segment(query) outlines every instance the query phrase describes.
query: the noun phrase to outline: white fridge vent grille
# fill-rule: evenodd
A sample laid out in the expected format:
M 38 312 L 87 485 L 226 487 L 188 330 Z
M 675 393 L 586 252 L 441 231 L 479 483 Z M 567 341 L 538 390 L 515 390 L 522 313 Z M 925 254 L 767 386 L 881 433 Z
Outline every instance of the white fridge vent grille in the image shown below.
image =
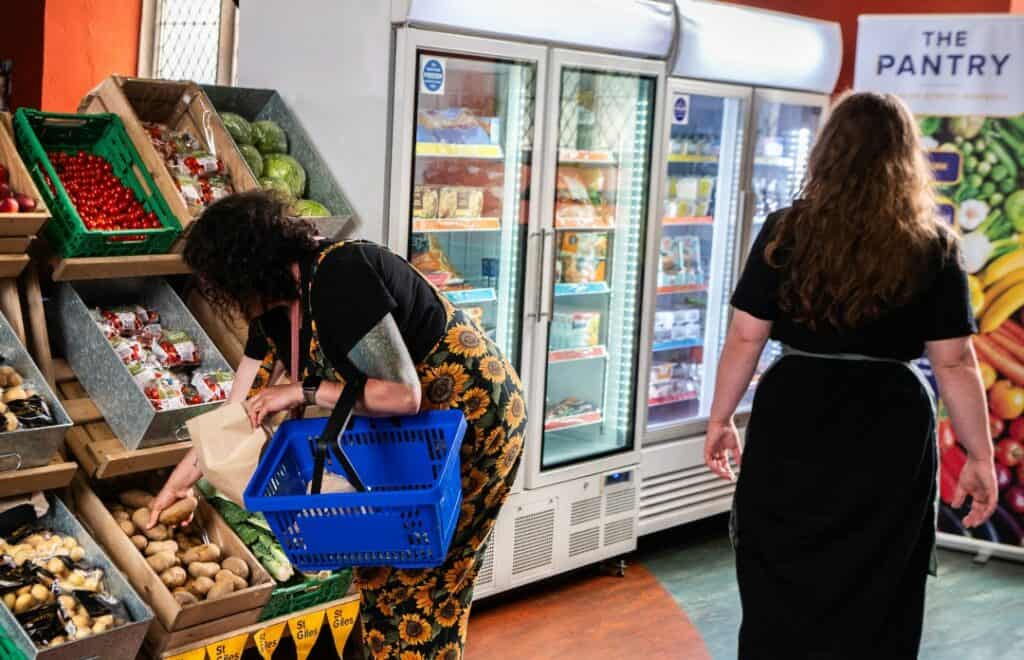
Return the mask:
M 636 498 L 636 488 L 631 488 L 611 493 L 606 496 L 605 509 L 605 514 L 609 516 L 631 511 L 635 508 Z
M 709 471 L 705 466 L 701 465 L 643 480 L 641 487 L 639 514 L 641 520 L 653 516 L 661 516 L 671 512 L 701 505 L 713 500 L 724 498 L 731 498 L 735 487 L 734 483 L 724 481 Z
M 492 583 L 494 579 L 494 556 L 495 540 L 493 536 L 485 551 L 478 574 L 477 581 L 477 585 L 488 585 Z
M 516 575 L 551 564 L 553 559 L 555 516 L 554 508 L 516 518 L 514 526 L 513 557 L 512 574 Z
M 592 528 L 575 532 L 570 535 L 569 548 L 569 556 L 573 557 L 600 549 L 600 527 L 594 527 Z
M 571 509 L 570 525 L 574 526 L 590 522 L 596 520 L 600 517 L 601 505 L 601 499 L 599 495 L 598 497 L 578 501 L 573 503 Z
M 605 526 L 604 533 L 605 537 L 604 542 L 605 547 L 625 542 L 631 540 L 634 536 L 634 522 L 632 518 L 627 518 L 610 523 Z

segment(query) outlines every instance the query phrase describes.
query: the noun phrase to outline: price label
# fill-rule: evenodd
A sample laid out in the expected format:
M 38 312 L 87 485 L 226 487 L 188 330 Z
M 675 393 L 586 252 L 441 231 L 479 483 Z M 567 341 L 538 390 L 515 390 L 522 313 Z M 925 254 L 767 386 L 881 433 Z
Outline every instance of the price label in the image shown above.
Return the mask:
M 315 644 L 324 620 L 325 610 L 320 611 L 290 619 L 288 623 L 296 649 L 297 660 L 306 660 Z
M 271 660 L 283 634 L 285 623 L 282 622 L 257 631 L 253 635 L 255 645 L 258 651 L 264 660 Z
M 359 612 L 360 600 L 356 600 L 328 609 L 327 616 L 338 657 L 341 657 L 347 640 L 355 624 Z
M 220 640 L 206 647 L 206 652 L 211 660 L 240 660 L 248 639 L 248 633 L 244 633 L 233 637 Z

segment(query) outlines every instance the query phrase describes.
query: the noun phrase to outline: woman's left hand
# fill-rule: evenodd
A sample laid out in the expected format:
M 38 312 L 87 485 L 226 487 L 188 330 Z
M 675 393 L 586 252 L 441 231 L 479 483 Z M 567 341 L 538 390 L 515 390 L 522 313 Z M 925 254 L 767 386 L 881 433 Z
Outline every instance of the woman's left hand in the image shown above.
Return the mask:
M 267 387 L 249 400 L 246 407 L 253 428 L 258 428 L 266 418 L 282 411 L 290 410 L 299 406 L 305 401 L 301 384 L 289 384 Z
M 726 422 L 709 422 L 704 448 L 704 455 L 705 463 L 716 475 L 735 482 L 736 476 L 730 463 L 730 455 L 738 468 L 742 458 L 742 445 L 739 434 L 734 422 L 730 419 Z

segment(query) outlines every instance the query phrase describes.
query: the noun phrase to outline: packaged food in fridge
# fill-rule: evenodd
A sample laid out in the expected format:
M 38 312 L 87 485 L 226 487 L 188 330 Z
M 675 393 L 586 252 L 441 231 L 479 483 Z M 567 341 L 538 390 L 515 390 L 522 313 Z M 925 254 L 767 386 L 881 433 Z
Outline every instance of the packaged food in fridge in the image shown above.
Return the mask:
M 191 382 L 202 398 L 203 402 L 226 400 L 231 394 L 233 383 L 233 376 L 230 372 L 224 371 L 213 371 L 205 372 L 197 371 L 193 376 Z
M 448 186 L 440 188 L 438 195 L 438 218 L 478 218 L 482 216 L 483 206 L 483 191 L 479 188 L 468 186 Z
M 608 234 L 604 232 L 564 232 L 560 241 L 558 281 L 568 283 L 605 282 L 608 241 Z
M 704 284 L 704 274 L 702 260 L 700 239 L 693 235 L 686 235 L 678 238 L 679 262 L 681 266 L 684 284 Z
M 552 318 L 552 349 L 584 348 L 598 345 L 600 340 L 600 330 L 601 316 L 600 312 L 564 312 L 556 311 Z
M 173 367 L 198 366 L 201 361 L 201 356 L 193 338 L 184 330 L 165 330 L 158 341 L 153 344 L 153 355 L 163 367 Z
M 655 341 L 666 341 L 672 339 L 672 333 L 675 320 L 675 316 L 673 312 L 669 311 L 657 311 L 655 314 L 655 325 L 654 329 Z
M 412 216 L 416 218 L 431 219 L 438 217 L 438 189 L 433 186 L 416 184 L 414 187 Z
M 652 381 L 649 385 L 649 398 L 653 400 L 665 399 L 674 395 L 677 391 L 677 384 L 675 380 L 657 381 Z
M 411 241 L 410 254 L 411 252 L 410 263 L 418 270 L 435 286 L 442 288 L 463 284 L 464 280 L 452 265 L 442 250 L 436 237 L 431 235 L 414 234 Z
M 673 377 L 675 371 L 676 363 L 672 362 L 660 362 L 652 364 L 651 375 L 651 382 L 661 382 L 670 381 Z
M 546 411 L 546 417 L 548 420 L 569 417 L 595 412 L 599 410 L 597 406 L 591 402 L 573 397 L 568 397 L 553 405 L 548 405 Z
M 492 144 L 500 141 L 499 121 L 495 118 L 479 116 L 468 108 L 458 107 L 439 109 L 422 109 L 417 112 L 417 141 L 431 143 L 472 144 Z

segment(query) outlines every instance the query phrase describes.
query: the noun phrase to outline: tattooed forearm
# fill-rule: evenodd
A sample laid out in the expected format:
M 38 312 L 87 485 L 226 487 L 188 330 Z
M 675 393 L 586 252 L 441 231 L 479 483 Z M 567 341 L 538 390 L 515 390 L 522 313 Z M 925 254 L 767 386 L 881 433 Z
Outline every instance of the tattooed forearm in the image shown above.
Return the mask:
M 361 339 L 351 351 L 349 357 L 357 368 L 368 377 L 415 386 L 418 386 L 418 379 L 413 362 L 395 321 L 390 312 Z

